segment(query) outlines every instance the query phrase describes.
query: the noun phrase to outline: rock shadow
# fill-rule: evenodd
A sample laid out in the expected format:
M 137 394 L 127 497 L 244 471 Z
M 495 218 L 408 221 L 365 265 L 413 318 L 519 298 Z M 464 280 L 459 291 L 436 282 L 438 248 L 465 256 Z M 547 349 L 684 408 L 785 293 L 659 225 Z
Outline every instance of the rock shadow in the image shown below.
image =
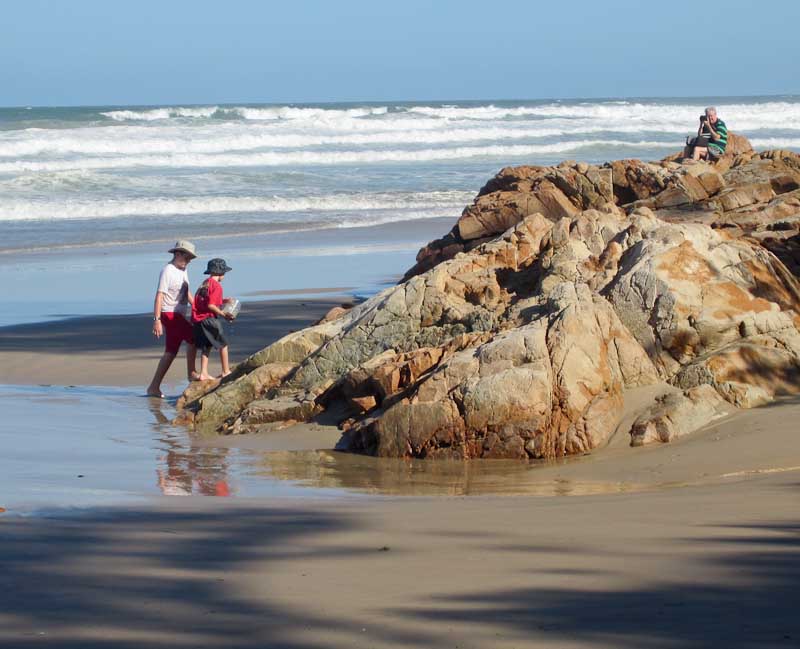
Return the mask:
M 490 628 L 502 638 L 526 638 L 531 646 L 599 646 L 619 649 L 722 647 L 742 649 L 786 648 L 800 644 L 800 621 L 795 607 L 800 598 L 800 523 L 777 522 L 772 524 L 747 524 L 719 527 L 720 533 L 702 538 L 676 539 L 674 544 L 708 544 L 719 551 L 693 559 L 700 562 L 698 574 L 717 575 L 714 579 L 683 581 L 671 575 L 637 588 L 615 590 L 591 588 L 523 588 L 494 591 L 482 589 L 465 594 L 442 594 L 421 602 L 417 608 L 389 611 L 410 625 L 433 622 L 441 626 L 454 627 L 479 623 Z M 565 565 L 563 575 L 581 577 L 580 572 Z M 542 551 L 533 545 L 528 551 L 534 553 Z M 591 556 L 592 547 L 584 550 Z

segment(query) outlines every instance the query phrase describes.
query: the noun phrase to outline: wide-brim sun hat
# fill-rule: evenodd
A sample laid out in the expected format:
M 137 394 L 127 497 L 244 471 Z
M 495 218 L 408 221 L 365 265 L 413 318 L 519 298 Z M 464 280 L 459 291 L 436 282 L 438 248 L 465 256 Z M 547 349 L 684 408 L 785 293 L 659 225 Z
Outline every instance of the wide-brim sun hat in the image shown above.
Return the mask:
M 179 251 L 187 254 L 191 256 L 192 259 L 197 257 L 195 245 L 188 241 L 184 240 L 178 240 L 172 248 L 167 251 L 174 254 L 174 253 Z
M 210 259 L 207 265 L 207 269 L 203 273 L 207 275 L 222 275 L 234 269 L 228 266 L 224 259 L 220 258 Z

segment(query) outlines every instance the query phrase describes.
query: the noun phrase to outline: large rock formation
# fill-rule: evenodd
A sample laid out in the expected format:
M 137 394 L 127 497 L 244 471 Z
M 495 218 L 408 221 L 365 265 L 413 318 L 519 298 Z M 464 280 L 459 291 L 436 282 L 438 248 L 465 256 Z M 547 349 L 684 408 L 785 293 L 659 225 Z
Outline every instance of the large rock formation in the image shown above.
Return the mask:
M 626 390 L 647 385 L 662 385 L 658 398 L 638 414 L 629 432 L 633 444 L 674 439 L 738 407 L 758 406 L 776 395 L 800 391 L 800 286 L 797 279 L 800 214 L 800 155 L 782 151 L 756 153 L 739 144 L 743 152 L 719 166 L 624 160 L 597 167 L 581 163 L 504 169 L 480 191 L 449 234 L 425 247 L 403 282 L 313 327 L 291 334 L 238 365 L 234 375 L 206 394 L 188 394 L 183 417 L 198 427 L 232 433 L 267 431 L 328 412 L 340 421 L 349 450 L 386 456 L 540 458 L 587 452 L 606 443 L 621 421 Z

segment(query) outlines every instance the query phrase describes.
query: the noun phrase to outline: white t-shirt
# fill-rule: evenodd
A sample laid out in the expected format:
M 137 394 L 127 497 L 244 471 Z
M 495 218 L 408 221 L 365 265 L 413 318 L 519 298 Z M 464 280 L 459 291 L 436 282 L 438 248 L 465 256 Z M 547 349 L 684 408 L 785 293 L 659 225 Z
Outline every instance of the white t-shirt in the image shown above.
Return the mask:
M 188 275 L 185 269 L 181 270 L 169 262 L 162 270 L 159 279 L 158 287 L 157 291 L 163 293 L 161 312 L 175 312 L 177 306 L 185 294 L 182 293 L 184 286 L 187 293 L 189 289 L 189 282 Z

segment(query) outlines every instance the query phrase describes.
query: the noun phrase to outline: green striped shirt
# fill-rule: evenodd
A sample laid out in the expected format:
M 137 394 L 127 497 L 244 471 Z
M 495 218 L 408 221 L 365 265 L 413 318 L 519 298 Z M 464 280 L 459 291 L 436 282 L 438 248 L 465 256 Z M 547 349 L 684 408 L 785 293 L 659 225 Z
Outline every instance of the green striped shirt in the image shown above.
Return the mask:
M 710 140 L 708 146 L 712 147 L 720 153 L 724 153 L 727 145 L 728 135 L 727 127 L 723 120 L 717 118 L 717 120 L 713 127 L 719 137 L 717 140 Z

